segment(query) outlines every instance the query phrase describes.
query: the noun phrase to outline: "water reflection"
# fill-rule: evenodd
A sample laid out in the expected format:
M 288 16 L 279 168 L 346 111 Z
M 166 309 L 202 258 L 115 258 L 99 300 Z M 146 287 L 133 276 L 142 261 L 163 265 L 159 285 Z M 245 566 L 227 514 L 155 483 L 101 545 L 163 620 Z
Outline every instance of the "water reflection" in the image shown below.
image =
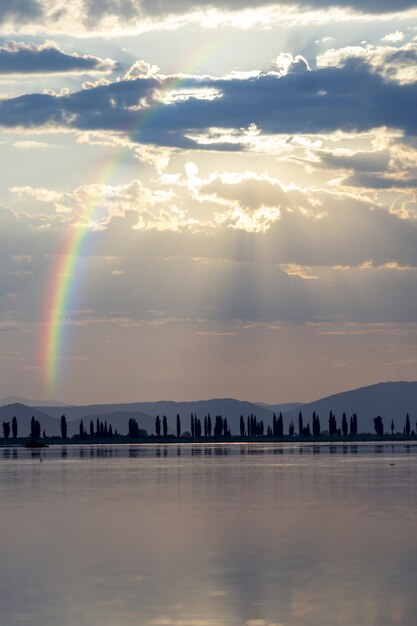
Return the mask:
M 417 604 L 414 588 L 417 575 L 417 544 L 414 536 L 417 513 L 417 447 L 413 444 L 205 444 L 198 445 L 60 446 L 38 451 L 4 447 L 0 460 L 1 541 L 0 546 L 0 623 L 10 626 L 26 623 L 36 626 L 109 626 L 164 625 L 263 626 L 281 624 L 288 626 L 414 626 Z

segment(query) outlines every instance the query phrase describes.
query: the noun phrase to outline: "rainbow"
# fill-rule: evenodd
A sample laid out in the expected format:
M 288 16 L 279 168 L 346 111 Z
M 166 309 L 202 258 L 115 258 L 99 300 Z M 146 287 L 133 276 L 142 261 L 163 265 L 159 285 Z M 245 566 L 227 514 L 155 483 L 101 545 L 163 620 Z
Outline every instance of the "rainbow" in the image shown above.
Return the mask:
M 61 370 L 61 364 L 63 360 L 64 332 L 70 318 L 69 313 L 79 267 L 79 262 L 91 231 L 90 224 L 96 220 L 101 201 L 100 187 L 106 184 L 110 177 L 119 166 L 121 161 L 121 154 L 127 150 L 123 147 L 117 154 L 104 168 L 99 175 L 94 176 L 94 182 L 97 186 L 98 192 L 86 206 L 82 216 L 85 223 L 81 224 L 74 224 L 63 243 L 62 247 L 57 256 L 57 261 L 52 270 L 52 274 L 47 287 L 47 295 L 45 299 L 45 303 L 40 352 L 42 360 L 42 369 L 44 373 L 46 385 L 50 392 L 56 389 L 57 384 Z M 162 95 L 180 88 L 196 70 L 201 62 L 212 56 L 213 49 L 218 47 L 222 42 L 218 39 L 204 48 L 198 56 L 198 64 L 194 58 L 193 66 L 179 77 L 177 75 L 163 84 Z M 138 123 L 132 128 L 131 132 L 140 132 L 158 113 L 163 106 L 163 102 L 156 102 L 143 112 Z

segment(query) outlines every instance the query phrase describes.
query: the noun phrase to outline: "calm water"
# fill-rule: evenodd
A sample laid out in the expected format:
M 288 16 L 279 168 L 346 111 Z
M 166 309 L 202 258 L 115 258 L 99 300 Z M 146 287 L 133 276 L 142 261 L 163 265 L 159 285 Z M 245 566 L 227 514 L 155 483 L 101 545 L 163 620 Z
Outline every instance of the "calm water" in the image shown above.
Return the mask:
M 236 445 L 104 446 L 54 447 L 40 453 L 17 449 L 0 449 L 0 625 L 24 624 L 48 626 L 254 626 L 417 625 L 417 446 L 407 445 Z

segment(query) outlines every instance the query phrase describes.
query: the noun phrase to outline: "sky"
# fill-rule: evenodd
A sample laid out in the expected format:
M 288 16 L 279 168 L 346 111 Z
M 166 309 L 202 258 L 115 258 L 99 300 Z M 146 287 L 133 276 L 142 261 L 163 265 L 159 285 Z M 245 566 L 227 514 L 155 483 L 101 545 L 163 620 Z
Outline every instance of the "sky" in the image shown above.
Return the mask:
M 12 395 L 77 403 L 199 399 L 224 396 L 264 402 L 305 401 L 381 381 L 417 379 L 417 8 L 415 0 L 312 0 L 308 2 L 149 0 L 0 0 L 0 397 Z

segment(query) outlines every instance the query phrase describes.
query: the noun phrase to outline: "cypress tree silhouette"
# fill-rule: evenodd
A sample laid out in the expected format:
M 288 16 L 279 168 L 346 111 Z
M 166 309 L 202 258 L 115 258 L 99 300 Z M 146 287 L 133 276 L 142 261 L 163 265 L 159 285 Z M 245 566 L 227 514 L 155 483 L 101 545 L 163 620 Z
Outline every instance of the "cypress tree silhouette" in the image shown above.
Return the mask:
M 212 431 L 212 423 L 211 419 L 210 414 L 208 414 L 207 421 L 208 437 L 211 437 Z
M 302 412 L 300 410 L 298 418 L 299 430 L 299 435 L 301 436 L 304 434 L 303 429 L 304 431 L 303 420 Z
M 410 424 L 410 420 L 408 412 L 406 415 L 405 428 L 405 433 L 406 437 L 409 437 L 410 435 L 410 431 L 411 429 Z
M 347 436 L 348 432 L 348 425 L 346 415 L 346 413 L 343 413 L 342 420 L 342 432 L 345 437 Z
M 284 429 L 282 412 L 280 412 L 280 413 L 277 420 L 277 437 L 282 438 L 284 435 Z
M 40 439 L 41 431 L 41 429 L 40 422 L 35 419 L 32 415 L 31 422 L 31 429 L 30 436 L 32 440 L 36 440 Z
M 90 437 L 93 438 L 94 438 L 94 424 L 92 420 L 90 420 L 90 427 L 89 425 Z
M 391 422 L 391 435 L 394 436 L 394 432 L 395 426 L 393 420 Z
M 100 433 L 101 431 L 100 426 L 100 422 L 98 416 L 96 419 L 96 436 L 99 437 L 100 437 Z
M 84 427 L 83 424 L 83 420 L 81 419 L 79 427 L 79 435 L 80 439 L 84 439 L 85 435 Z
M 67 440 L 67 423 L 65 415 L 62 415 L 61 418 L 60 422 L 61 438 L 65 440 L 66 438 Z
M 377 435 L 382 436 L 383 436 L 384 432 L 384 428 L 383 421 L 381 416 L 378 416 L 374 418 L 374 427 Z
M 337 425 L 336 418 L 332 411 L 330 411 L 329 418 L 329 434 L 332 438 L 336 433 L 337 435 Z
M 161 431 L 161 421 L 158 415 L 157 416 L 155 422 L 155 428 L 156 436 L 159 437 L 160 437 Z
M 220 415 L 216 415 L 215 420 L 214 431 L 214 435 L 215 437 L 219 437 L 222 435 L 223 431 L 223 420 L 221 416 Z
M 10 426 L 10 422 L 3 421 L 2 425 L 3 431 L 3 436 L 5 440 L 8 440 L 10 435 L 11 428 Z
M 320 437 L 321 431 L 321 429 L 319 417 L 314 410 L 313 414 L 312 419 L 313 437 Z
M 17 439 L 18 433 L 18 426 L 16 417 L 14 416 L 12 419 L 12 435 L 13 439 Z
M 240 419 L 240 435 L 241 437 L 245 437 L 245 425 L 243 416 L 241 414 Z
M 351 417 L 350 420 L 350 435 L 352 436 L 356 436 L 357 432 L 357 416 L 355 412 Z
M 134 439 L 138 439 L 140 435 L 139 430 L 138 424 L 134 418 L 130 418 L 128 424 L 128 437 Z
M 291 438 L 294 434 L 294 425 L 293 421 L 291 421 L 289 427 L 289 435 Z
M 195 416 L 195 421 L 194 419 L 195 425 L 195 437 L 197 438 L 201 437 L 202 431 L 202 429 L 201 420 Z
M 168 433 L 167 430 L 167 418 L 164 414 L 163 419 L 163 437 L 166 438 Z
M 193 413 L 191 413 L 191 425 L 190 423 L 191 431 L 191 435 L 193 439 L 195 436 L 195 422 Z
M 181 437 L 181 425 L 180 416 L 181 415 L 177 414 L 176 421 L 176 428 L 177 438 Z

